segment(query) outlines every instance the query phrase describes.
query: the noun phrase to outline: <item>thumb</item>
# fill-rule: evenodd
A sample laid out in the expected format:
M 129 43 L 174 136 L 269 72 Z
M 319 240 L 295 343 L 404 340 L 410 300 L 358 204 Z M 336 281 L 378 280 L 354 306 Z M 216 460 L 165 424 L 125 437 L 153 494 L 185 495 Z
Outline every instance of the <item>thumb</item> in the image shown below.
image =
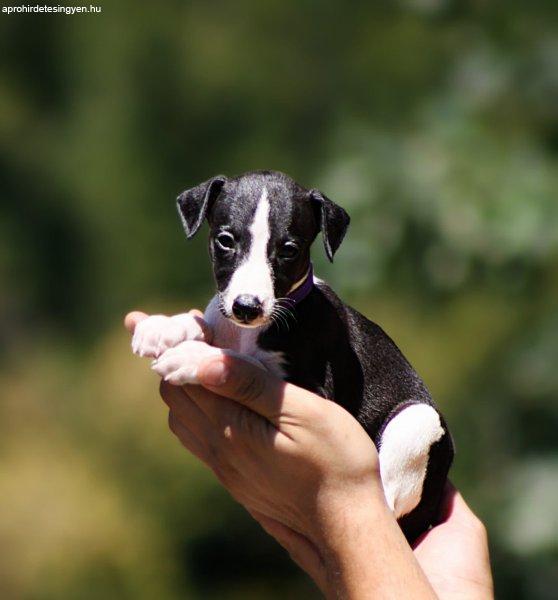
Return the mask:
M 133 334 L 134 331 L 137 324 L 148 316 L 146 313 L 139 311 L 132 311 L 125 316 L 124 323 L 125 326 L 128 331 Z
M 278 417 L 293 400 L 299 401 L 299 395 L 314 396 L 307 391 L 288 384 L 240 356 L 229 355 L 215 357 L 203 362 L 198 369 L 198 378 L 202 386 L 219 395 L 236 401 L 273 422 L 277 421 Z

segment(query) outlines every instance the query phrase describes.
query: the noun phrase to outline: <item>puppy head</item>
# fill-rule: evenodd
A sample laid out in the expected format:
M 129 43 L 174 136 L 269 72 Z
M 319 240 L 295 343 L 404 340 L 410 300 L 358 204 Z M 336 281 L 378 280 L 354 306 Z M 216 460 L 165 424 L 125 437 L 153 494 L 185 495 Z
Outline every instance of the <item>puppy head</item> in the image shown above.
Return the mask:
M 250 172 L 233 179 L 217 176 L 181 194 L 177 200 L 178 210 L 188 238 L 196 233 L 205 219 L 209 221 L 210 231 L 209 248 L 219 295 L 222 314 L 240 326 L 257 327 L 269 322 L 283 299 L 307 274 L 310 263 L 310 246 L 321 229 L 326 254 L 331 261 L 342 241 L 349 223 L 349 217 L 343 209 L 316 190 L 306 190 L 283 173 L 268 171 Z

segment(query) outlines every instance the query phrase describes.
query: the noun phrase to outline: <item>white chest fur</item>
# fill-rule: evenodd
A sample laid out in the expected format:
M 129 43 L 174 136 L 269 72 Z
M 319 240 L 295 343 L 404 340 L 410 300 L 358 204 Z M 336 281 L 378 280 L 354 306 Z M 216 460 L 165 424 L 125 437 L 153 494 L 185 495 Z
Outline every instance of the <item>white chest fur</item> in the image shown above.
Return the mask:
M 223 316 L 219 308 L 219 301 L 218 296 L 214 296 L 205 310 L 204 319 L 210 326 L 213 331 L 212 345 L 220 348 L 233 350 L 238 353 L 248 355 L 258 360 L 272 373 L 281 378 L 285 378 L 285 372 L 283 368 L 284 360 L 282 353 L 263 350 L 258 346 L 257 341 L 265 326 L 249 328 L 239 326 Z

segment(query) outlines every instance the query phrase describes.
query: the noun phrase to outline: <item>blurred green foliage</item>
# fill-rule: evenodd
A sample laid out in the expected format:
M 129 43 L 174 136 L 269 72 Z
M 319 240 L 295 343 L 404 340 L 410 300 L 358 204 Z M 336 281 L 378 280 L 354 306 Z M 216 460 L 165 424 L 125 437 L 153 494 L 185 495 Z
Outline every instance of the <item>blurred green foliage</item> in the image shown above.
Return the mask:
M 354 223 L 333 267 L 314 249 L 318 270 L 346 299 L 389 331 L 424 378 L 450 421 L 458 451 L 452 477 L 487 524 L 490 534 L 498 597 L 554 599 L 558 585 L 558 374 L 558 35 L 556 2 L 413 0 L 390 2 L 171 1 L 147 4 L 125 0 L 102 3 L 101 15 L 0 15 L 0 353 L 2 357 L 0 421 L 0 597 L 5 598 L 295 598 L 316 596 L 312 585 L 167 433 L 165 413 L 157 399 L 157 382 L 143 362 L 133 358 L 119 320 L 130 307 L 169 311 L 205 304 L 213 289 L 203 235 L 187 246 L 173 206 L 176 193 L 217 173 L 235 174 L 255 168 L 282 169 L 307 186 L 318 187 L 350 211 Z

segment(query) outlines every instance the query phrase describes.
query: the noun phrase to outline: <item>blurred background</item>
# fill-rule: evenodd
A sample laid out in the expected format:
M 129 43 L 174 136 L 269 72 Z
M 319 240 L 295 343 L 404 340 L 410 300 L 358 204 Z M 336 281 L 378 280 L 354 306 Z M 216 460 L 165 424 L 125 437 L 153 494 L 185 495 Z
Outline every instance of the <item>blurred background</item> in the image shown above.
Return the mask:
M 320 243 L 313 252 L 317 270 L 347 301 L 387 329 L 423 377 L 448 419 L 458 448 L 452 478 L 489 528 L 497 595 L 501 598 L 555 599 L 558 580 L 558 37 L 556 2 L 416 0 L 344 3 L 322 0 L 116 2 L 99 0 L 102 14 L 0 15 L 0 596 L 5 599 L 114 598 L 318 598 L 313 585 L 169 434 L 156 380 L 145 361 L 133 357 L 120 321 L 129 308 L 168 313 L 206 304 L 213 290 L 204 234 L 187 244 L 173 205 L 177 193 L 217 173 L 232 175 L 260 167 L 284 170 L 307 187 L 317 187 L 350 212 L 353 224 L 333 266 L 326 263 Z

